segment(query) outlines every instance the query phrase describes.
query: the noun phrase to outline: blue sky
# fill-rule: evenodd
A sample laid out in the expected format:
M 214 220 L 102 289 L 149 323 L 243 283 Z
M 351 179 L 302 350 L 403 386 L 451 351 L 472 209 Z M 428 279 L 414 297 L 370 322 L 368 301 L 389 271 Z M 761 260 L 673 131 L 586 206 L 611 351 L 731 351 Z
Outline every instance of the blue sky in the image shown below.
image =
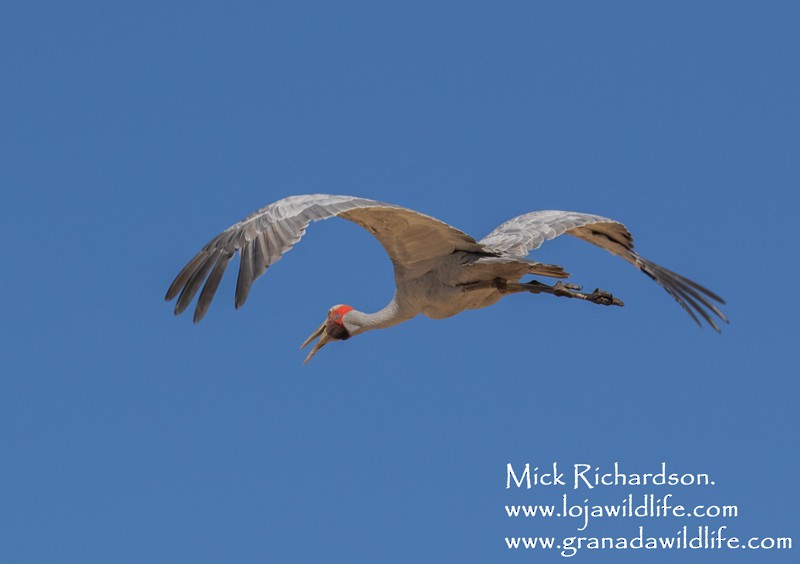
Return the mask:
M 683 525 L 720 527 L 739 537 L 795 536 L 793 551 L 684 551 L 682 562 L 796 561 L 798 520 L 796 247 L 800 134 L 800 8 L 793 2 L 443 2 L 9 3 L 0 17 L 0 185 L 0 226 L 5 244 L 0 435 L 0 559 L 4 562 L 480 562 L 563 561 L 557 552 L 511 551 L 505 536 L 580 536 L 570 519 L 511 520 L 504 505 L 559 502 L 564 489 L 506 490 L 506 464 L 622 466 L 627 472 L 669 471 L 711 474 L 715 487 L 610 487 L 574 499 L 611 504 L 629 494 L 669 493 L 686 505 L 738 505 L 739 517 L 728 519 L 606 520 L 591 524 L 585 535 L 633 536 L 641 524 L 653 535 L 672 535 Z M 572 238 L 547 243 L 534 257 L 565 266 L 575 283 L 612 290 L 627 306 L 607 309 L 546 296 L 513 296 L 493 307 L 437 322 L 423 318 L 327 347 L 305 367 L 299 345 L 335 303 L 375 312 L 392 297 L 392 268 L 377 242 L 355 225 L 336 219 L 311 226 L 306 239 L 257 282 L 244 309 L 233 310 L 235 276 L 227 275 L 204 322 L 174 316 L 162 297 L 174 275 L 208 239 L 253 210 L 287 195 L 317 192 L 351 194 L 397 203 L 440 218 L 479 238 L 511 216 L 537 209 L 568 209 L 610 216 L 629 226 L 641 254 L 700 282 L 727 298 L 730 323 L 721 334 L 699 329 L 661 289 L 620 260 Z M 675 561 L 670 551 L 584 551 L 574 558 L 592 562 Z

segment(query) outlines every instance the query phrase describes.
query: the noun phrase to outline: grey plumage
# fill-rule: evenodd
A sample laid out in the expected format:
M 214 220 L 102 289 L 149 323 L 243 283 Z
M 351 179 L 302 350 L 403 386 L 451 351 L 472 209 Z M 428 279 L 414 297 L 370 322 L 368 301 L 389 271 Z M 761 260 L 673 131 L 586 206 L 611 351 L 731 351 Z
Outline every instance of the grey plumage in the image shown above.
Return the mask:
M 602 248 L 634 265 L 664 288 L 699 325 L 698 314 L 716 330 L 720 329 L 710 312 L 725 322 L 729 321 L 713 301 L 724 304 L 724 300 L 706 288 L 688 279 L 638 255 L 633 249 L 633 238 L 624 225 L 611 219 L 596 215 L 561 211 L 549 210 L 528 213 L 515 217 L 499 226 L 479 242 L 484 245 L 505 253 L 521 258 L 540 246 L 545 241 L 563 234 L 569 234 Z
M 311 222 L 336 216 L 342 217 L 360 225 L 376 236 L 391 258 L 395 268 L 412 277 L 417 272 L 430 270 L 440 259 L 456 250 L 481 252 L 482 248 L 472 237 L 434 218 L 394 205 L 357 197 L 318 194 L 290 196 L 260 209 L 227 229 L 208 242 L 177 276 L 167 291 L 166 300 L 171 300 L 180 293 L 175 309 L 175 315 L 182 313 L 190 303 L 200 284 L 212 266 L 217 265 L 204 290 L 205 298 L 197 304 L 194 315 L 195 323 L 203 318 L 230 257 L 238 250 L 241 258 L 234 306 L 241 307 L 247 299 L 252 283 L 300 240 Z
M 560 266 L 543 264 L 526 259 L 527 255 L 546 241 L 565 233 L 582 239 L 626 260 L 657 282 L 700 324 L 700 317 L 719 332 L 719 321 L 728 322 L 716 303 L 725 304 L 721 297 L 700 285 L 642 257 L 633 250 L 633 238 L 621 223 L 601 216 L 566 211 L 541 211 L 524 214 L 505 222 L 479 241 L 463 232 L 432 217 L 395 205 L 357 197 L 319 194 L 287 197 L 262 208 L 214 237 L 178 274 L 167 291 L 166 300 L 177 298 L 175 315 L 187 308 L 202 284 L 194 315 L 194 322 L 201 320 L 206 313 L 230 259 L 238 252 L 240 260 L 234 304 L 238 309 L 245 303 L 254 281 L 300 240 L 311 222 L 334 217 L 341 217 L 364 227 L 379 240 L 393 263 L 397 290 L 391 304 L 376 314 L 348 313 L 340 316 L 360 323 L 356 332 L 391 325 L 421 313 L 434 318 L 448 317 L 464 310 L 490 305 L 506 294 L 526 291 L 578 298 L 608 305 L 610 295 L 597 291 L 589 296 L 573 291 L 578 288 L 570 285 L 552 286 L 518 284 L 522 275 L 533 274 L 561 278 L 568 276 Z

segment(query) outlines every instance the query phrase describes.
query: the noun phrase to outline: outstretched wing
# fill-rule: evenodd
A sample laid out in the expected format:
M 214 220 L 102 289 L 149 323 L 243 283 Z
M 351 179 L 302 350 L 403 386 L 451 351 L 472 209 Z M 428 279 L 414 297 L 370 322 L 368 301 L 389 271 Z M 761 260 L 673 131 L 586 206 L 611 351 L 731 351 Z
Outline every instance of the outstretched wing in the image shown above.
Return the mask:
M 633 249 L 633 238 L 624 225 L 611 219 L 600 216 L 575 212 L 549 210 L 528 213 L 514 218 L 500 225 L 480 241 L 487 249 L 504 253 L 521 258 L 540 246 L 543 242 L 564 234 L 572 235 L 602 248 L 634 265 L 664 288 L 699 325 L 698 314 L 716 330 L 720 330 L 712 314 L 716 315 L 721 321 L 728 322 L 727 318 L 713 302 L 724 304 L 724 300 L 706 288 L 639 255 Z
M 240 308 L 247 299 L 252 283 L 300 240 L 311 222 L 337 216 L 352 221 L 365 228 L 377 238 L 389 255 L 399 276 L 413 278 L 433 268 L 441 258 L 457 250 L 478 250 L 482 248 L 472 237 L 436 219 L 402 207 L 367 199 L 348 196 L 318 194 L 293 196 L 282 199 L 259 210 L 224 231 L 209 241 L 181 271 L 169 287 L 165 299 L 169 301 L 177 296 L 175 315 L 185 311 L 202 285 L 194 314 L 194 322 L 201 320 L 206 313 L 230 260 L 237 251 L 241 256 L 235 298 L 235 307 Z

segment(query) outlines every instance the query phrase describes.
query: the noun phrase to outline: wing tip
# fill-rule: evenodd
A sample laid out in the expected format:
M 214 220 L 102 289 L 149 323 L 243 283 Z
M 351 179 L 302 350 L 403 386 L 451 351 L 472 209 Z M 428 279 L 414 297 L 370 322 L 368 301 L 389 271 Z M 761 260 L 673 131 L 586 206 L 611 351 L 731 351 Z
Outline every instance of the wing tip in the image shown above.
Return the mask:
M 722 332 L 718 322 L 730 323 L 728 317 L 712 302 L 716 302 L 721 305 L 726 305 L 725 300 L 718 295 L 699 284 L 685 277 L 637 255 L 635 257 L 638 268 L 657 283 L 664 288 L 701 328 L 704 326 L 698 315 L 713 329 L 718 333 Z

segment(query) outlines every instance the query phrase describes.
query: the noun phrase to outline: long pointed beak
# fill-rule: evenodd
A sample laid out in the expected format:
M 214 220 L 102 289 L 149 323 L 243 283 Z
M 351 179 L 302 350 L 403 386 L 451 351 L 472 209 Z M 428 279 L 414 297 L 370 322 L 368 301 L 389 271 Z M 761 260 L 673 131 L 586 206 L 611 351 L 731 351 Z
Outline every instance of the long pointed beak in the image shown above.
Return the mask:
M 319 350 L 328 343 L 331 339 L 327 332 L 325 331 L 327 322 L 323 322 L 318 329 L 315 330 L 303 343 L 300 348 L 303 349 L 315 339 L 319 336 L 319 339 L 314 346 L 306 358 L 303 363 L 305 365 L 316 353 Z

